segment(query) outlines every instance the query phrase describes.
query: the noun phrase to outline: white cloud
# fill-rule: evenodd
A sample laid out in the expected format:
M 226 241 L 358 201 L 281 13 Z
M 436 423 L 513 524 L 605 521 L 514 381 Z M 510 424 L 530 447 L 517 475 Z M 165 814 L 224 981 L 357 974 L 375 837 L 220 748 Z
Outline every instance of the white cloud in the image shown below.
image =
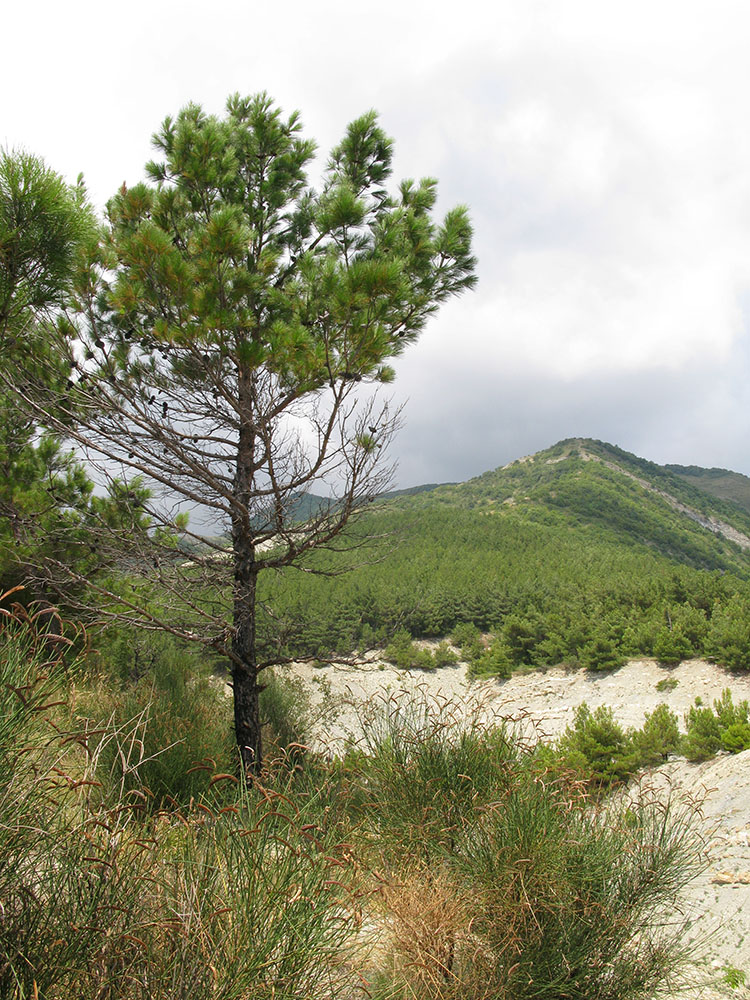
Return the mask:
M 682 393 L 721 394 L 721 402 L 699 408 L 724 455 L 743 455 L 747 399 L 738 385 L 749 359 L 738 350 L 747 336 L 746 300 L 750 267 L 750 67 L 746 52 L 750 9 L 736 0 L 631 0 L 627 5 L 591 0 L 499 0 L 494 4 L 386 0 L 375 7 L 336 0 L 276 5 L 217 0 L 210 10 L 196 0 L 132 0 L 125 9 L 81 0 L 62 5 L 46 0 L 26 0 L 3 14 L 7 44 L 0 70 L 0 143 L 30 147 L 72 179 L 82 169 L 100 206 L 124 179 L 137 180 L 150 153 L 149 136 L 164 116 L 192 98 L 219 112 L 228 92 L 266 89 L 288 110 L 298 107 L 324 155 L 349 119 L 374 105 L 396 140 L 396 175 L 436 175 L 441 181 L 441 208 L 468 202 L 476 227 L 481 281 L 476 292 L 451 305 L 399 365 L 398 396 L 411 396 L 406 425 L 423 434 L 422 469 L 444 468 L 447 453 L 464 475 L 470 450 L 459 441 L 483 442 L 473 421 L 495 412 L 507 427 L 484 437 L 487 456 L 474 471 L 514 456 L 489 451 L 539 438 L 539 448 L 570 432 L 602 436 L 590 423 L 656 450 L 667 461 L 669 446 L 687 451 Z M 664 381 L 671 388 L 658 407 L 631 412 L 625 401 Z M 445 418 L 446 402 L 461 397 L 464 385 L 468 402 L 454 411 L 440 441 L 430 431 Z M 496 411 L 496 387 L 508 393 L 515 384 L 524 387 L 512 411 Z M 590 395 L 597 380 L 619 391 Z M 710 441 L 696 423 L 692 440 Z M 412 436 L 404 438 L 405 454 L 415 454 Z M 582 392 L 592 406 L 576 404 Z

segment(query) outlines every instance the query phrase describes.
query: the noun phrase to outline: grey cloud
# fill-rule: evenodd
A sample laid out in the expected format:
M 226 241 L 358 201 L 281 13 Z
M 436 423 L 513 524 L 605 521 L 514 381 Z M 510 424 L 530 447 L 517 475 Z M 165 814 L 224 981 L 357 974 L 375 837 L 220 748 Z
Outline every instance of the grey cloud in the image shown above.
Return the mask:
M 745 446 L 750 430 L 750 399 L 743 377 L 728 379 L 724 373 L 694 369 L 680 374 L 652 371 L 641 374 L 594 376 L 565 381 L 521 371 L 483 376 L 480 371 L 456 381 L 446 372 L 412 394 L 405 409 L 405 424 L 396 444 L 399 463 L 398 482 L 403 487 L 429 481 L 461 481 L 570 437 L 590 437 L 607 441 L 655 462 L 727 467 L 750 475 L 750 459 Z

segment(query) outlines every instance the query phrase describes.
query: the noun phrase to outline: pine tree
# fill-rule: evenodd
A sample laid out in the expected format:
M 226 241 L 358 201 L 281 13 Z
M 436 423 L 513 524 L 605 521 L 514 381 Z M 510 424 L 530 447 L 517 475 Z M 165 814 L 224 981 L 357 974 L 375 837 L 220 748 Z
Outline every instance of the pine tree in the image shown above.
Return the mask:
M 50 398 L 67 383 L 69 366 L 51 351 L 44 322 L 59 311 L 71 289 L 81 256 L 96 238 L 97 226 L 81 180 L 73 187 L 31 153 L 0 150 L 0 594 L 30 582 L 31 568 L 40 560 L 40 549 L 90 570 L 97 560 L 83 543 L 84 522 L 107 503 L 92 496 L 93 486 L 80 462 L 62 448 L 56 436 L 41 432 L 34 414 L 19 407 L 13 389 L 23 389 L 23 376 L 33 376 Z M 46 597 L 44 589 L 27 592 L 24 599 Z
M 262 758 L 258 703 L 260 670 L 284 658 L 273 642 L 281 629 L 259 600 L 258 578 L 267 571 L 302 565 L 313 549 L 331 545 L 352 516 L 384 489 L 391 473 L 383 458 L 399 419 L 371 388 L 394 378 L 389 362 L 414 341 L 441 303 L 475 283 L 470 226 L 465 208 L 452 209 L 438 225 L 432 218 L 437 192 L 435 180 L 403 181 L 394 194 L 385 187 L 391 172 L 392 145 L 371 111 L 352 123 L 328 159 L 319 190 L 312 189 L 305 172 L 314 155 L 314 144 L 302 137 L 298 114 L 285 118 L 264 93 L 250 98 L 230 97 L 224 117 L 208 115 L 195 104 L 166 119 L 153 141 L 160 157 L 147 165 L 148 182 L 122 188 L 108 204 L 108 234 L 92 267 L 77 283 L 77 308 L 57 328 L 74 371 L 66 415 L 73 437 L 108 478 L 141 475 L 154 494 L 144 505 L 153 530 L 133 533 L 127 568 L 131 587 L 125 600 L 100 586 L 98 610 L 208 644 L 231 660 L 236 736 L 246 770 L 258 771 Z M 210 520 L 230 537 L 228 553 L 216 539 L 188 562 L 174 552 L 175 536 L 190 531 L 173 513 L 176 498 L 194 508 L 192 541 L 200 541 L 201 523 Z M 332 496 L 302 522 L 298 515 L 300 497 L 314 490 Z M 56 426 L 60 424 L 42 388 L 25 399 Z M 75 579 L 59 561 L 44 568 L 63 590 Z M 143 600 L 147 581 L 158 581 L 161 596 L 157 608 Z M 114 534 L 102 532 L 101 546 Z

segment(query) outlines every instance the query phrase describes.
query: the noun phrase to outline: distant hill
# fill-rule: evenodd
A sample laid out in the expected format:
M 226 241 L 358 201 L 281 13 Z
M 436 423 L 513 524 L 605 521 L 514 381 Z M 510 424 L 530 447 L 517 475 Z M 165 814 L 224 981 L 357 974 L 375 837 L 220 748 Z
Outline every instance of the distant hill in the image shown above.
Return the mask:
M 696 488 L 718 498 L 732 502 L 750 512 L 750 477 L 721 468 L 712 468 L 708 469 L 695 466 L 687 466 L 668 464 L 664 468 Z
M 750 668 L 750 511 L 695 486 L 692 479 L 599 440 L 569 439 L 462 483 L 403 491 L 363 513 L 341 539 L 336 551 L 311 554 L 307 568 L 327 574 L 325 579 L 297 571 L 274 579 L 272 604 L 287 611 L 289 650 L 315 656 L 383 642 L 400 627 L 414 636 L 445 636 L 459 623 L 469 623 L 496 636 L 498 653 L 487 669 L 566 662 L 605 667 L 633 656 L 656 656 L 665 662 L 691 655 L 713 656 L 742 669 Z
M 292 502 L 288 508 L 287 519 L 293 522 L 304 522 L 322 513 L 335 504 L 331 498 L 311 493 L 300 492 L 292 498 Z M 376 498 L 379 502 L 386 501 L 401 497 L 411 496 L 430 491 L 436 488 L 440 484 L 425 484 L 403 489 L 384 492 Z M 257 522 L 261 525 L 264 519 L 258 518 Z
M 424 502 L 498 513 L 508 506 L 538 514 L 542 509 L 562 516 L 572 525 L 595 525 L 620 541 L 652 547 L 671 559 L 704 568 L 750 570 L 747 554 L 750 549 L 750 512 L 697 487 L 691 479 L 604 442 L 588 439 L 567 439 L 546 450 L 491 471 L 459 485 L 435 488 Z

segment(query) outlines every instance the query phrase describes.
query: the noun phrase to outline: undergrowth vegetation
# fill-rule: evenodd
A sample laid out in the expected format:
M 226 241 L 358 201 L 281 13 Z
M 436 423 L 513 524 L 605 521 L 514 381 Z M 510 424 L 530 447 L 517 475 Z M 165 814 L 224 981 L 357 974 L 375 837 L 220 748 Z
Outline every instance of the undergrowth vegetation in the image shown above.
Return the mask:
M 545 746 L 540 750 L 550 767 L 573 771 L 594 786 L 605 790 L 627 781 L 638 772 L 667 760 L 671 755 L 680 754 L 692 762 L 706 760 L 721 751 L 737 753 L 750 748 L 750 707 L 745 699 L 735 705 L 731 691 L 727 688 L 711 707 L 703 705 L 699 698 L 686 714 L 684 720 L 686 732 L 681 734 L 677 715 L 663 702 L 646 715 L 643 727 L 626 729 L 618 723 L 610 706 L 599 706 L 593 712 L 585 702 L 577 707 L 573 721 L 553 746 Z
M 142 782 L 113 781 L 106 748 L 115 747 L 123 775 L 143 767 L 131 754 L 148 729 L 148 718 L 136 734 L 115 724 L 78 729 L 63 709 L 65 650 L 26 620 L 5 616 L 1 634 L 0 750 L 3 766 L 0 779 L 0 996 L 22 1000 L 67 1000 L 80 997 L 177 998 L 290 998 L 343 996 L 352 974 L 346 951 L 358 921 L 357 871 L 337 833 L 320 822 L 324 812 L 325 787 L 290 798 L 283 770 L 275 786 L 246 788 L 233 773 L 212 773 L 200 800 L 182 808 L 176 800 L 185 790 L 181 757 L 174 760 L 172 796 L 163 787 L 157 810 Z
M 54 638 L 30 618 L 4 612 L 0 640 L 0 995 L 11 1000 L 65 1000 L 93 997 L 301 1000 L 307 998 L 520 1000 L 524 998 L 624 1000 L 660 996 L 682 969 L 680 891 L 702 865 L 701 843 L 690 822 L 692 807 L 643 795 L 600 803 L 587 782 L 549 763 L 502 719 L 480 724 L 478 705 L 385 697 L 363 708 L 364 741 L 331 761 L 302 748 L 295 739 L 306 719 L 298 690 L 280 685 L 272 696 L 277 744 L 289 750 L 270 757 L 264 777 L 246 786 L 226 749 L 227 717 L 211 679 L 181 665 L 182 651 L 167 642 L 138 647 L 141 663 L 152 658 L 148 674 L 133 670 L 133 656 L 92 657 L 82 637 Z M 207 737 L 191 732 L 217 714 Z

